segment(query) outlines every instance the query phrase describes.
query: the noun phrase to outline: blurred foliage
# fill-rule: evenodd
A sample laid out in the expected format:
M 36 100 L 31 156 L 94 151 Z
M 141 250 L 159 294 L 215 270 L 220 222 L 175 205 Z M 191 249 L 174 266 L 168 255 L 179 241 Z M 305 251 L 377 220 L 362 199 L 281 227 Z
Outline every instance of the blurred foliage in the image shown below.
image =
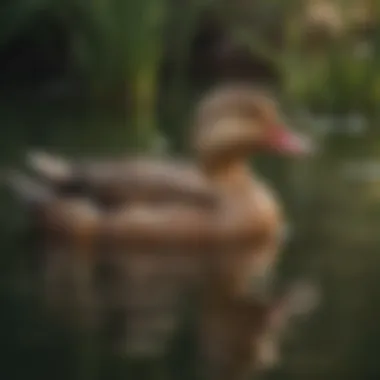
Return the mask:
M 209 1 L 191 0 L 176 2 L 169 0 L 125 1 L 119 0 L 85 2 L 78 0 L 70 0 L 63 2 L 44 0 L 17 0 L 3 2 L 0 17 L 0 47 L 9 44 L 40 19 L 41 15 L 48 15 L 65 30 L 69 43 L 69 68 L 87 83 L 88 91 L 94 99 L 100 99 L 104 104 L 121 106 L 134 126 L 133 130 L 149 140 L 156 134 L 158 96 L 162 87 L 161 76 L 165 61 L 170 61 L 170 74 L 162 90 L 167 93 L 167 102 L 174 103 L 169 112 L 175 113 L 181 107 L 178 103 L 181 92 L 185 92 L 189 61 L 193 41 L 198 32 L 200 21 L 205 17 L 214 18 L 227 32 L 227 37 L 232 43 L 252 53 L 252 59 L 262 59 L 275 68 L 279 74 L 281 92 L 287 101 L 323 112 L 339 111 L 343 113 L 352 111 L 377 113 L 377 104 L 380 99 L 380 81 L 378 68 L 380 32 L 373 20 L 379 11 L 379 3 L 334 0 L 326 1 L 291 0 L 285 3 L 279 0 L 257 1 Z M 364 37 L 362 32 L 370 29 Z M 340 33 L 334 32 L 339 27 Z
M 157 100 L 163 56 L 166 50 L 165 39 L 176 23 L 175 33 L 170 36 L 171 43 L 177 48 L 171 50 L 174 55 L 172 90 L 178 92 L 187 62 L 191 43 L 200 13 L 208 5 L 207 1 L 192 0 L 178 4 L 169 0 L 128 1 L 118 0 L 105 1 L 99 0 L 89 2 L 70 0 L 63 2 L 40 0 L 19 0 L 4 4 L 1 12 L 0 47 L 9 44 L 34 22 L 38 22 L 41 15 L 47 14 L 63 27 L 69 40 L 71 70 L 79 75 L 88 84 L 88 91 L 94 99 L 109 105 L 119 105 L 123 110 L 129 105 L 127 115 L 139 140 L 151 140 L 156 134 Z M 171 97 L 176 98 L 177 93 Z

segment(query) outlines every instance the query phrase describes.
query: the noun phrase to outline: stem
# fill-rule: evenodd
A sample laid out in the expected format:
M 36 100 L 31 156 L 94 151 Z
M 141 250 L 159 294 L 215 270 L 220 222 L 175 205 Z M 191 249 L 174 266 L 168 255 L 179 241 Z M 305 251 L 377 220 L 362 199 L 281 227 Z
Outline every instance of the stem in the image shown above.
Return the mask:
M 157 77 L 158 71 L 155 65 L 141 67 L 135 75 L 135 78 L 133 84 L 133 111 L 132 120 L 137 144 L 139 148 L 148 148 L 152 145 L 156 129 L 156 111 L 157 89 Z

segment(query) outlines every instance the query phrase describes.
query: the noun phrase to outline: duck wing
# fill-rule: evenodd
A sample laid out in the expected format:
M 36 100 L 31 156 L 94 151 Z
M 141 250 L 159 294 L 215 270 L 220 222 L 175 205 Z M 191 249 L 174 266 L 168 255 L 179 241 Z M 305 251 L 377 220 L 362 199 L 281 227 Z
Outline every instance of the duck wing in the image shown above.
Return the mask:
M 218 200 L 218 194 L 206 177 L 193 165 L 187 162 L 163 158 L 134 156 L 116 159 L 92 160 L 73 162 L 41 152 L 35 152 L 28 155 L 28 164 L 41 179 L 50 184 L 60 193 L 66 193 L 86 194 L 101 204 L 116 206 L 125 203 L 138 201 L 145 202 L 155 202 L 176 201 L 190 203 L 207 207 L 213 207 Z

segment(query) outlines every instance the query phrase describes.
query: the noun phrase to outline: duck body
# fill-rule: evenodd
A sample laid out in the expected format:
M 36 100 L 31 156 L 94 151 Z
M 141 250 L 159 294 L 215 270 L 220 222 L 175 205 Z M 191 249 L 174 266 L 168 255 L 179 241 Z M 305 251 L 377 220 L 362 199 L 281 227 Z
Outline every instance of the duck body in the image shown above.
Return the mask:
M 53 278 L 58 278 L 57 273 L 68 273 L 65 260 L 73 265 L 79 266 L 72 257 L 83 251 L 90 252 L 88 264 L 92 267 L 96 261 L 111 274 L 103 282 L 104 292 L 100 301 L 107 323 L 119 325 L 120 336 L 110 338 L 115 349 L 129 355 L 145 355 L 152 356 L 165 352 L 166 340 L 178 329 L 181 318 L 181 298 L 186 294 L 191 297 L 194 289 L 208 289 L 202 293 L 202 334 L 210 330 L 210 318 L 217 313 L 221 314 L 230 308 L 221 308 L 220 297 L 228 296 L 235 297 L 249 294 L 253 275 L 264 274 L 276 254 L 278 232 L 282 224 L 282 216 L 277 199 L 263 182 L 252 175 L 250 168 L 241 162 L 211 173 L 203 173 L 194 163 L 172 164 L 172 176 L 161 177 L 155 167 L 164 168 L 164 162 L 140 158 L 110 166 L 112 170 L 95 170 L 96 166 L 106 168 L 110 163 L 88 164 L 87 174 L 83 176 L 92 191 L 101 196 L 99 189 L 103 188 L 109 198 L 111 194 L 107 185 L 125 176 L 127 181 L 118 183 L 120 191 L 128 182 L 128 173 L 153 191 L 145 177 L 150 169 L 156 177 L 154 181 L 150 177 L 150 184 L 180 191 L 180 197 L 150 198 L 148 203 L 143 200 L 148 193 L 143 194 L 138 202 L 138 194 L 131 191 L 133 201 L 120 202 L 121 198 L 114 198 L 114 207 L 101 211 L 87 210 L 93 218 L 84 219 L 81 214 L 85 207 L 80 197 L 61 191 L 54 202 L 43 208 L 45 230 L 49 230 L 49 289 L 57 289 L 57 285 L 51 286 Z M 247 239 L 241 247 L 237 246 L 239 235 L 233 240 L 228 240 L 228 229 L 240 223 L 245 227 L 241 229 Z M 71 243 L 71 249 L 62 250 L 64 241 Z M 145 171 L 136 171 L 137 165 L 144 165 Z M 101 240 L 103 254 L 96 246 Z M 190 180 L 194 184 L 186 194 Z M 193 198 L 194 194 L 208 197 Z M 115 323 L 115 314 L 120 315 Z M 213 202 L 203 202 L 205 198 Z M 91 205 L 96 208 L 97 201 Z

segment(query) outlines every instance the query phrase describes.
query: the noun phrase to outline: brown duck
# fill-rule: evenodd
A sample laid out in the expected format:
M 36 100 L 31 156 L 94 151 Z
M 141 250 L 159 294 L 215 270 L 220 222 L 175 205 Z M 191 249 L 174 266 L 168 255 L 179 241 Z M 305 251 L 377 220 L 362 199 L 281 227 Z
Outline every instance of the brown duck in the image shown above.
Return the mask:
M 143 263 L 154 269 L 162 260 L 162 249 L 171 250 L 172 255 L 167 256 L 168 264 L 178 257 L 178 252 L 184 252 L 184 262 L 188 263 L 189 256 L 198 263 L 200 256 L 194 255 L 196 251 L 206 253 L 200 257 L 208 261 L 204 311 L 204 317 L 218 310 L 223 313 L 222 305 L 225 300 L 240 296 L 248 292 L 253 274 L 264 275 L 273 264 L 280 244 L 283 216 L 277 199 L 263 182 L 251 173 L 247 159 L 251 154 L 265 151 L 281 154 L 307 154 L 309 146 L 282 125 L 275 104 L 268 98 L 247 87 L 236 86 L 217 90 L 205 97 L 196 114 L 193 141 L 197 156 L 197 165 L 163 160 L 156 162 L 150 158 L 129 159 L 106 163 L 72 164 L 58 161 L 53 157 L 34 155 L 31 163 L 42 178 L 64 194 L 77 194 L 79 188 L 84 195 L 91 195 L 97 204 L 116 205 L 117 208 L 75 231 L 84 230 L 87 239 L 91 234 L 95 240 L 100 236 L 115 249 L 139 252 L 134 274 L 137 282 L 141 279 L 140 271 L 145 271 Z M 77 217 L 73 209 L 69 214 L 63 207 L 47 214 L 54 215 L 54 222 L 49 222 L 48 228 L 59 225 L 63 231 L 73 231 Z M 59 204 L 67 202 L 70 197 L 57 197 Z M 50 210 L 54 203 L 50 203 L 45 206 Z M 149 252 L 148 256 L 142 255 L 140 251 Z
M 220 269 L 230 276 L 227 287 L 234 283 L 237 290 L 247 289 L 246 282 L 253 272 L 266 273 L 275 259 L 275 254 L 281 241 L 283 222 L 281 207 L 277 198 L 266 184 L 250 170 L 248 159 L 252 154 L 263 152 L 285 155 L 300 155 L 310 152 L 310 145 L 287 129 L 280 119 L 278 108 L 271 99 L 249 87 L 234 85 L 214 90 L 203 99 L 196 112 L 192 140 L 196 155 L 196 165 L 183 162 L 148 158 L 132 158 L 107 162 L 71 163 L 42 154 L 31 155 L 30 165 L 46 180 L 60 190 L 81 189 L 86 194 L 91 195 L 96 202 L 117 205 L 128 205 L 128 214 L 121 211 L 107 224 L 107 230 L 120 238 L 154 244 L 165 244 L 174 243 L 190 245 L 215 242 L 222 244 L 250 241 L 248 252 L 227 256 Z M 154 202 L 154 207 L 150 204 L 144 213 L 141 203 Z M 210 214 L 204 209 L 216 206 L 217 212 Z M 139 202 L 138 210 L 132 211 L 135 200 Z M 162 201 L 177 202 L 169 207 Z

